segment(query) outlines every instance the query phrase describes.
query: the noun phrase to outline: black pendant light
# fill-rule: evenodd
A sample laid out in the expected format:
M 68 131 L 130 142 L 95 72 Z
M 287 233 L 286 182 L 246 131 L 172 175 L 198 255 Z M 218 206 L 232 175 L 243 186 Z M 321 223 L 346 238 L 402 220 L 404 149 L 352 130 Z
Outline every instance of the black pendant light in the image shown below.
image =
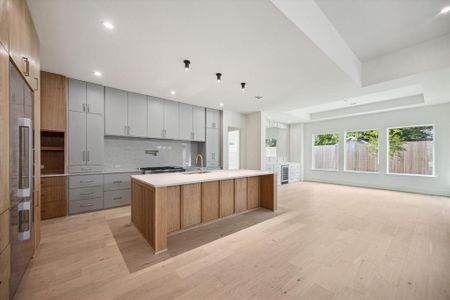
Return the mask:
M 241 90 L 244 91 L 245 91 L 246 84 L 247 83 L 243 82 L 241 84 Z
M 188 60 L 184 60 L 185 70 L 186 71 L 188 71 L 190 66 L 190 61 Z
M 220 73 L 216 73 L 217 82 L 220 83 L 221 81 L 222 74 Z

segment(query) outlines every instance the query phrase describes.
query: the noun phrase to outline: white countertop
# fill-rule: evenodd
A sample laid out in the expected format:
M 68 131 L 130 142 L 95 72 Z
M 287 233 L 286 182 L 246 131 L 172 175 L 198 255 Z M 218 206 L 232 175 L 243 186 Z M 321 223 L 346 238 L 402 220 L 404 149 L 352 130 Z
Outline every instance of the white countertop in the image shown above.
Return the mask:
M 145 184 L 155 187 L 161 187 L 172 186 L 196 183 L 212 181 L 232 179 L 239 178 L 275 174 L 271 171 L 251 170 L 243 170 L 221 170 L 211 171 L 207 173 L 196 174 L 176 173 L 147 174 L 143 175 L 134 175 L 130 177 L 137 180 Z

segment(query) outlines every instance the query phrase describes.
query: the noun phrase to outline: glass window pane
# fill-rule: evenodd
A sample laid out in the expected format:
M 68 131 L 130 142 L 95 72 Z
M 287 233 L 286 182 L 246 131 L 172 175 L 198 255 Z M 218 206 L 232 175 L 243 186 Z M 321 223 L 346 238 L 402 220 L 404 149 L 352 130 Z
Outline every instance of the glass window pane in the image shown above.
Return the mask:
M 328 134 L 318 134 L 313 136 L 314 140 L 313 151 L 313 168 L 316 169 L 334 170 L 338 170 L 339 144 L 339 135 L 336 133 L 332 133 Z
M 389 128 L 389 173 L 407 174 L 430 175 L 435 174 L 433 169 L 434 163 L 433 151 L 434 143 L 434 126 L 413 126 L 415 127 Z
M 378 130 L 368 130 L 364 131 L 346 132 L 345 145 L 346 170 L 351 171 L 374 172 L 378 172 L 378 144 L 379 134 Z

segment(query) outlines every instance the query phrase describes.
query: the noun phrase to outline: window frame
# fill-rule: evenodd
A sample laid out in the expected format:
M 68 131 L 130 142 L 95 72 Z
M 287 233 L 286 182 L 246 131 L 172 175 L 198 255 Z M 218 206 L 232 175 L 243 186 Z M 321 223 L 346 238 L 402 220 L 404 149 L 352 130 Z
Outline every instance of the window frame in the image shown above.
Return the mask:
M 313 133 L 312 136 L 311 159 L 312 161 L 311 170 L 316 171 L 338 172 L 340 172 L 340 150 L 341 136 L 340 132 L 330 132 L 326 133 Z M 315 165 L 314 147 L 315 145 L 315 136 L 320 135 L 326 135 L 328 134 L 337 134 L 339 138 L 337 145 L 338 145 L 338 151 L 337 149 L 338 154 L 336 158 L 337 160 L 336 165 L 337 163 L 337 168 L 335 169 L 326 169 L 316 168 Z
M 386 130 L 386 164 L 387 168 L 386 171 L 386 175 L 399 176 L 423 177 L 437 177 L 435 168 L 436 164 L 435 148 L 436 138 L 436 128 L 435 124 L 421 124 L 417 125 L 413 125 L 399 126 L 387 127 Z M 428 126 L 432 126 L 432 132 L 433 136 L 432 145 L 432 155 L 433 159 L 432 164 L 432 174 L 420 174 L 404 173 L 400 173 L 390 172 L 390 155 L 389 150 L 390 152 L 389 130 L 391 129 L 402 128 L 421 127 L 425 127 Z
M 344 172 L 353 173 L 374 174 L 380 174 L 380 131 L 377 127 L 373 129 L 364 129 L 358 130 L 344 131 L 344 154 L 343 152 L 344 158 L 344 165 L 343 170 Z M 377 138 L 378 143 L 377 160 L 377 167 L 378 171 L 368 171 L 348 170 L 347 167 L 347 150 L 346 139 L 347 133 L 351 132 L 355 132 L 370 131 L 370 130 L 377 131 L 378 133 L 378 140 Z

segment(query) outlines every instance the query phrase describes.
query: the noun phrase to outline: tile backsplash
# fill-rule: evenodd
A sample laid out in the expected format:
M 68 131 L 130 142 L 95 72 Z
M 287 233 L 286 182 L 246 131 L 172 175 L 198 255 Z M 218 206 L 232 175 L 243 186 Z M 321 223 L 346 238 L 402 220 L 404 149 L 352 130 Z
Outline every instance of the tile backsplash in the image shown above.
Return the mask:
M 198 152 L 198 147 L 197 143 L 193 142 L 171 141 L 163 140 L 111 137 L 105 137 L 104 152 L 105 150 L 105 168 L 110 169 L 114 169 L 118 168 L 125 169 L 134 169 L 140 167 L 165 166 L 191 166 L 192 162 L 195 162 L 195 157 Z M 146 150 L 158 150 L 157 156 L 150 154 L 146 154 L 146 152 L 155 152 Z

